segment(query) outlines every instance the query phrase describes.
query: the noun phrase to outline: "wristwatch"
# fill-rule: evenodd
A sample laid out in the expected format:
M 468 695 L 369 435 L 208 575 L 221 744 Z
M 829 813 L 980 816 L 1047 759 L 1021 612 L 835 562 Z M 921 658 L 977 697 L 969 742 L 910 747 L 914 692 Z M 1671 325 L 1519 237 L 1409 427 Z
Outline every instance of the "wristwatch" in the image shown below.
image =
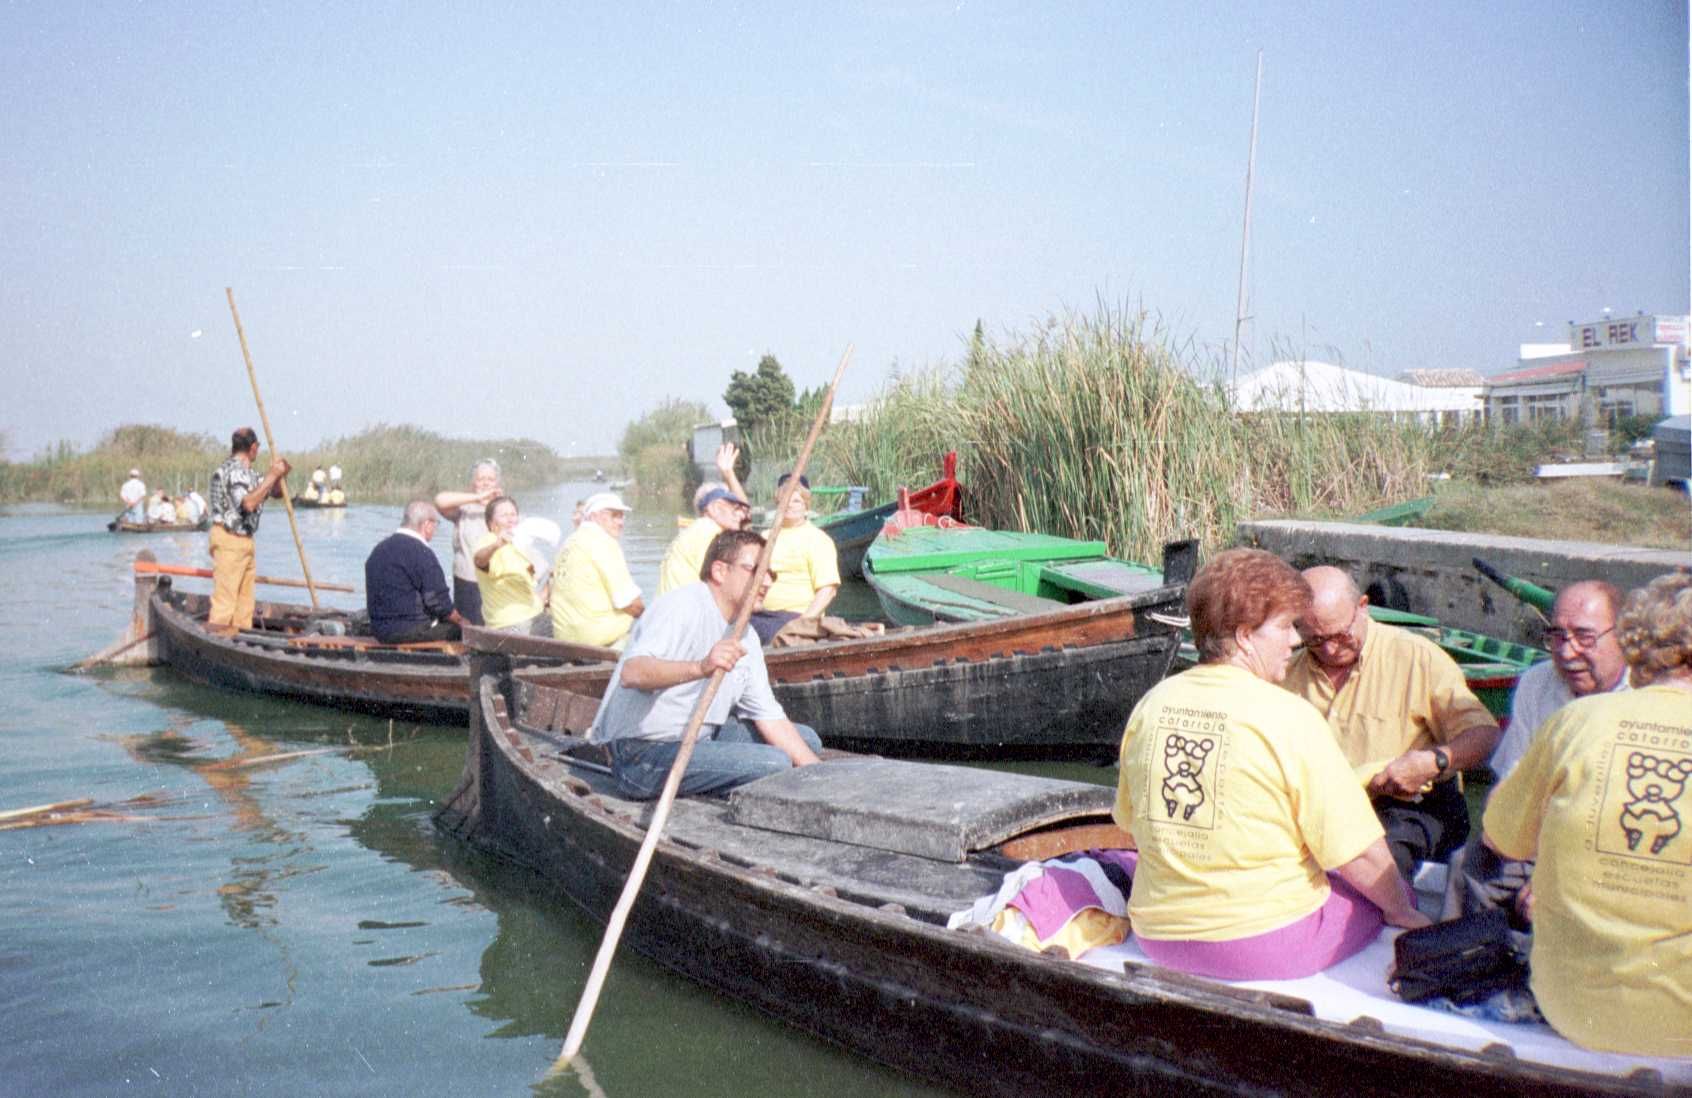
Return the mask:
M 1435 777 L 1436 781 L 1444 777 L 1450 768 L 1451 761 L 1448 753 L 1443 747 L 1435 746 L 1432 750 L 1438 768 Z

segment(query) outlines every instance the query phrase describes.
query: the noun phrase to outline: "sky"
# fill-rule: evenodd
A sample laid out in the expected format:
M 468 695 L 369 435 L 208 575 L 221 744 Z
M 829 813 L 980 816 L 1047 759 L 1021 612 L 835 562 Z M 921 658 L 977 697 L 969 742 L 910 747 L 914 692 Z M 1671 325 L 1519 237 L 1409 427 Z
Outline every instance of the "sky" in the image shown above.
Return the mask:
M 437 3 L 6 2 L 0 0 L 0 442 L 19 461 L 62 439 L 86 447 L 120 423 L 157 423 L 221 437 L 258 419 L 224 289 L 232 288 L 279 448 L 304 448 L 381 423 L 414 423 L 454 437 L 531 436 L 566 454 L 610 454 L 625 425 L 670 398 L 700 401 L 719 414 L 730 374 L 773 352 L 801 388 L 825 383 L 849 344 L 855 349 L 839 399 L 857 403 L 903 372 L 959 361 L 976 321 L 1000 340 L 1100 304 L 1144 310 L 1194 359 L 1224 353 L 1234 328 L 1256 51 L 1264 54 L 1251 232 L 1246 364 L 1299 353 L 1387 375 L 1425 366 L 1512 369 L 1520 343 L 1565 338 L 1569 321 L 1689 311 L 1688 8 L 1685 2 L 1186 3 Z

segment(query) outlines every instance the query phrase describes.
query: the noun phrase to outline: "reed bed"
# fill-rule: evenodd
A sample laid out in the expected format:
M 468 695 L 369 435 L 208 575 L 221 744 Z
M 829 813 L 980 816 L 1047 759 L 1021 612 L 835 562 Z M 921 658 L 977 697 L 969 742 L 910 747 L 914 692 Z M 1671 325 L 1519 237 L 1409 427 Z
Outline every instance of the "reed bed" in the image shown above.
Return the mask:
M 490 456 L 501 463 L 507 485 L 513 489 L 550 484 L 610 463 L 606 458 L 563 459 L 544 444 L 528 439 L 480 440 L 451 439 L 412 425 L 382 425 L 302 451 L 283 451 L 296 468 L 289 483 L 300 488 L 316 466 L 341 465 L 350 498 L 359 501 L 396 501 L 468 485 L 472 463 Z M 65 442 L 28 463 L 0 463 L 0 502 L 37 500 L 118 506 L 117 492 L 131 467 L 139 467 L 149 488 L 165 487 L 174 493 L 206 489 L 211 472 L 228 456 L 228 441 L 153 425 L 125 425 L 101 439 L 90 452 L 81 452 Z

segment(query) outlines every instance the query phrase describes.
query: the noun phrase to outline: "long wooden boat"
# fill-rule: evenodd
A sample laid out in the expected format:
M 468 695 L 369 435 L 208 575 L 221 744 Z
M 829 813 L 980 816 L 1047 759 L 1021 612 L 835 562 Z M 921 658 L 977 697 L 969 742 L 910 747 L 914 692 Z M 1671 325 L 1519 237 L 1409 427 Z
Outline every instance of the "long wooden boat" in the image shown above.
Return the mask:
M 128 534 L 182 533 L 203 532 L 210 529 L 210 518 L 208 513 L 197 522 L 174 522 L 170 523 L 150 522 L 137 523 L 118 518 L 107 523 L 108 532 Z
M 300 495 L 295 495 L 291 502 L 296 509 L 346 509 L 347 503 L 345 499 L 339 502 L 333 502 L 319 498 L 311 498 Z
M 1692 1083 L 1692 1064 L 1616 1057 L 1557 1062 L 1511 1038 L 1527 1029 L 1440 1016 L 1462 1033 L 1434 1039 L 1399 1019 L 1435 1013 L 1371 998 L 1359 1005 L 1190 977 L 1133 960 L 1097 963 L 1032 952 L 993 936 L 945 929 L 947 916 L 996 891 L 1002 875 L 1022 859 L 1107 843 L 1111 789 L 995 772 L 882 759 L 844 758 L 780 774 L 716 798 L 678 800 L 621 942 L 688 978 L 858 1054 L 964 1093 L 985 1095 L 1250 1094 L 1554 1096 L 1663 1093 Z M 575 733 L 594 710 L 591 700 L 493 673 L 492 656 L 475 655 L 475 695 L 464 778 L 436 818 L 442 829 L 543 874 L 590 915 L 603 919 L 616 901 L 643 837 L 651 805 L 622 800 Z
M 792 719 L 813 726 L 829 746 L 902 757 L 1101 760 L 1114 757 L 1128 713 L 1141 696 L 1168 673 L 1180 641 L 1185 584 L 1155 585 L 1137 593 L 1070 606 L 1053 603 L 1040 612 L 996 620 L 891 630 L 886 635 L 767 650 L 766 663 L 776 696 Z M 468 628 L 465 645 L 534 666 L 533 681 L 566 687 L 579 694 L 601 697 L 613 669 L 609 662 L 579 667 L 589 655 L 583 647 L 549 639 Z M 602 649 L 610 662 L 618 654 Z
M 840 573 L 843 577 L 862 578 L 865 552 L 900 506 L 900 501 L 896 500 L 869 509 L 826 516 L 817 520 L 816 525 L 829 534 L 836 546 Z M 941 478 L 928 486 L 906 494 L 905 506 L 928 515 L 958 519 L 963 517 L 962 486 L 956 479 L 957 453 L 949 451 L 943 458 Z
M 1046 612 L 1066 606 L 1129 595 L 1164 586 L 1166 572 L 1183 585 L 1196 568 L 1197 542 L 1176 542 L 1166 546 L 1164 568 L 1112 559 L 1104 542 L 955 525 L 888 525 L 866 554 L 866 579 L 875 591 L 885 614 L 896 623 L 917 625 L 945 622 L 978 622 Z

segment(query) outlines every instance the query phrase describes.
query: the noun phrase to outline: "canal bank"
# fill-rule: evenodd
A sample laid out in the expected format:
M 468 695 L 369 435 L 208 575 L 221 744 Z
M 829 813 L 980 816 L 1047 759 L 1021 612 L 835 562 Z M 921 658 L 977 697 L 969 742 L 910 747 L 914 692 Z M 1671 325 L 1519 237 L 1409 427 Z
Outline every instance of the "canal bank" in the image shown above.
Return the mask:
M 1580 579 L 1602 578 L 1627 592 L 1677 568 L 1692 568 L 1692 552 L 1649 549 L 1620 545 L 1335 522 L 1261 520 L 1239 524 L 1238 543 L 1268 550 L 1299 568 L 1328 563 L 1349 570 L 1374 603 L 1436 617 L 1445 625 L 1523 643 L 1540 644 L 1542 624 L 1533 610 L 1483 577 L 1472 563 L 1477 557 L 1507 574 L 1554 590 Z

